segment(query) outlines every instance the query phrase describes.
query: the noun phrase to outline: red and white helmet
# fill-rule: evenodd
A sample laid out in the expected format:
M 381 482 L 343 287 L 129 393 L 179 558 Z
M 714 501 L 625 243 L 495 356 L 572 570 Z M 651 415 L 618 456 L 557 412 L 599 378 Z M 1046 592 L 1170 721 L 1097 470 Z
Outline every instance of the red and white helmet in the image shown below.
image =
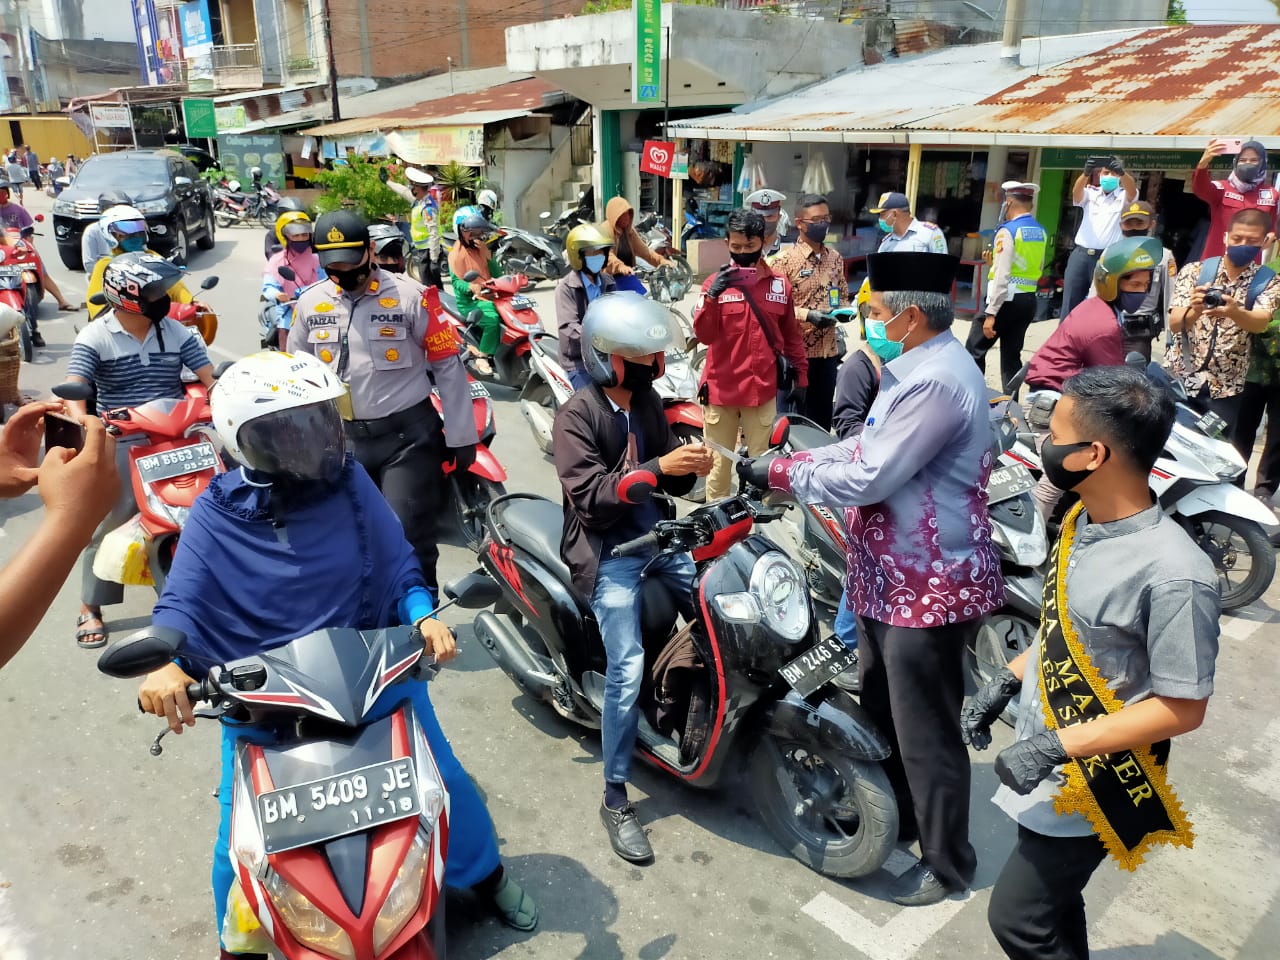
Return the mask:
M 183 278 L 183 270 L 164 258 L 150 252 L 133 252 L 121 254 L 110 260 L 104 270 L 102 281 L 102 293 L 108 304 L 116 310 L 148 316 L 147 304 L 167 296 L 169 290 Z

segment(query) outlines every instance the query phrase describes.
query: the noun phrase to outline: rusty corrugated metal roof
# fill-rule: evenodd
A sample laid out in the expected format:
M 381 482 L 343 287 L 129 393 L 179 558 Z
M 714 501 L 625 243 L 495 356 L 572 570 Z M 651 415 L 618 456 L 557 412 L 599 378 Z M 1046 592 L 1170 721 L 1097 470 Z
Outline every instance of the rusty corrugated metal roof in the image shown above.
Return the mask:
M 1252 25 L 1213 25 L 1153 29 L 1018 82 L 972 106 L 957 107 L 906 125 L 918 130 L 1040 135 L 1045 136 L 1184 137 L 1201 139 L 1223 134 L 1280 137 L 1280 26 Z

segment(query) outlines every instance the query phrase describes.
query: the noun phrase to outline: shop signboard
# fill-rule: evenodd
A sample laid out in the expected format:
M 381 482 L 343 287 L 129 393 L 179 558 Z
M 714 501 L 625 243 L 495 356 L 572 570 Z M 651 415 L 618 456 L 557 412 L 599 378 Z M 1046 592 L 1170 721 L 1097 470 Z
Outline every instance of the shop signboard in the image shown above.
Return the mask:
M 264 182 L 269 182 L 282 191 L 285 186 L 285 157 L 281 135 L 266 133 L 250 134 L 222 134 L 218 138 L 220 164 L 229 177 L 240 179 L 247 190 L 251 181 L 249 170 L 255 166 L 261 168 Z
M 386 149 L 407 162 L 419 165 L 439 165 L 455 162 L 471 166 L 482 166 L 484 162 L 484 127 L 479 125 L 467 126 L 430 126 L 394 131 L 386 135 Z
M 684 180 L 688 179 L 689 154 L 685 153 L 677 153 L 672 163 L 670 174 L 671 178 Z
M 244 129 L 248 124 L 247 110 L 243 104 L 229 106 L 215 107 L 215 120 L 218 131 L 222 133 L 229 133 Z
M 208 0 L 192 0 L 179 6 L 179 15 L 183 45 L 183 55 L 186 62 L 188 88 L 193 91 L 211 91 L 215 88 L 212 56 L 214 40 L 208 4 Z
M 640 164 L 640 171 L 665 177 L 671 177 L 673 163 L 675 156 L 675 143 L 663 141 L 645 141 Z
M 1056 148 L 1043 148 L 1041 155 L 1040 169 L 1082 170 L 1090 156 L 1117 155 L 1122 159 L 1126 168 L 1131 171 L 1170 170 L 1187 170 L 1195 167 L 1202 154 L 1197 151 L 1163 150 L 1111 150 L 1098 148 L 1080 149 Z M 1218 157 L 1211 166 L 1229 167 L 1233 161 L 1231 157 Z
M 99 129 L 132 129 L 132 118 L 130 108 L 127 104 L 94 103 L 90 105 L 90 111 L 94 126 Z
M 662 102 L 662 79 L 661 75 L 662 47 L 661 0 L 633 0 L 633 10 L 635 23 L 636 45 L 632 75 L 632 102 L 640 104 L 656 104 Z
M 184 123 L 186 134 L 189 138 L 215 138 L 218 133 L 215 102 L 210 99 L 184 98 L 182 104 Z

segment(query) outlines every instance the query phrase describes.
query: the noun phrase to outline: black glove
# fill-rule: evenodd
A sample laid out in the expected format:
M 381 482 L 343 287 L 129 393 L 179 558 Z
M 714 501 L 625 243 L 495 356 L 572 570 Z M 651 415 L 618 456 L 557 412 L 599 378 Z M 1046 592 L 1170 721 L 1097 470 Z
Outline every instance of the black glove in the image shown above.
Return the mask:
M 962 709 L 961 718 L 962 740 L 977 750 L 985 750 L 991 743 L 990 726 L 1010 702 L 1021 690 L 1022 682 L 1006 668 L 1002 668 L 991 680 L 975 693 Z
M 804 406 L 807 395 L 807 388 L 798 386 L 792 388 L 788 394 L 787 401 L 791 409 L 796 412 L 802 411 Z
M 997 754 L 993 767 L 1001 782 L 1022 796 L 1028 794 L 1057 767 L 1067 762 L 1069 758 L 1056 731 L 1048 730 L 1031 738 L 1018 741 Z
M 730 263 L 722 266 L 714 276 L 712 281 L 708 287 L 706 292 L 710 296 L 718 298 L 730 285 L 732 274 L 735 268 L 734 264 Z
M 736 464 L 736 472 L 743 486 L 761 489 L 768 489 L 770 469 L 775 458 L 771 457 L 744 458 Z
M 1117 155 L 1112 157 L 1110 168 L 1117 176 L 1124 175 L 1125 169 L 1122 158 Z
M 809 310 L 806 318 L 808 323 L 817 329 L 826 329 L 835 325 L 837 321 L 835 317 L 828 313 L 815 310 Z
M 385 184 L 389 182 L 390 176 L 387 168 L 384 166 L 379 168 L 379 172 L 378 175 L 381 182 Z
M 452 448 L 454 455 L 453 460 L 455 471 L 460 472 L 466 472 L 476 461 L 476 445 L 472 444 L 464 446 Z
M 1091 177 L 1096 168 L 1096 163 L 1095 159 L 1091 157 L 1086 162 L 1084 169 L 1086 177 Z

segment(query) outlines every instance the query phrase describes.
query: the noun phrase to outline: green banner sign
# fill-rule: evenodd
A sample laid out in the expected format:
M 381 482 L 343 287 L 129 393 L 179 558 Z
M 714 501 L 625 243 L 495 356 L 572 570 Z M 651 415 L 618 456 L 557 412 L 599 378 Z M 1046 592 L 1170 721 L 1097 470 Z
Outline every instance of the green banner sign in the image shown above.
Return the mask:
M 1083 170 L 1089 156 L 1116 155 L 1120 157 L 1129 171 L 1175 170 L 1188 170 L 1195 167 L 1202 153 L 1195 151 L 1161 150 L 1124 150 L 1044 148 L 1041 155 L 1041 169 Z M 1216 157 L 1211 166 L 1227 169 L 1234 163 L 1234 157 Z
M 263 179 L 282 191 L 285 187 L 286 164 L 281 135 L 277 133 L 261 133 L 248 135 L 224 134 L 218 137 L 219 159 L 222 168 L 230 176 L 240 179 L 244 189 L 249 189 L 251 182 L 250 169 L 258 166 L 263 172 Z
M 635 17 L 636 47 L 632 75 L 632 102 L 639 104 L 662 103 L 662 78 L 661 74 L 662 48 L 661 0 L 633 0 L 633 9 Z
M 216 138 L 218 133 L 215 102 L 211 99 L 199 99 L 187 98 L 182 100 L 182 107 L 187 138 Z

